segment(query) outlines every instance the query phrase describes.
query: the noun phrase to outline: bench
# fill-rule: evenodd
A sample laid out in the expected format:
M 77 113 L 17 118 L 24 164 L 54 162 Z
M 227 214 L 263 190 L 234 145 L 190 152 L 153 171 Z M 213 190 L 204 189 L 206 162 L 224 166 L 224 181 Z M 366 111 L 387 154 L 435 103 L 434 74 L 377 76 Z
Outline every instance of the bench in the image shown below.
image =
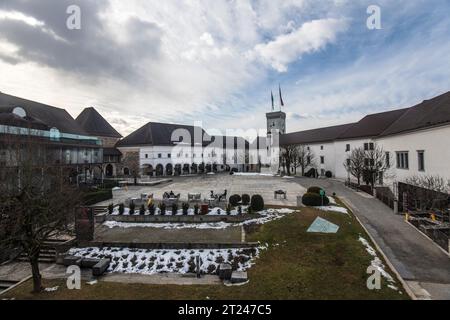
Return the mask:
M 109 267 L 111 261 L 109 260 L 111 259 L 101 259 L 99 262 L 92 267 L 92 272 L 93 276 L 100 276 L 104 274 Z
M 282 190 L 278 190 L 274 192 L 274 199 L 278 199 L 279 194 L 281 196 L 283 196 L 283 197 L 286 201 L 287 197 L 287 191 Z

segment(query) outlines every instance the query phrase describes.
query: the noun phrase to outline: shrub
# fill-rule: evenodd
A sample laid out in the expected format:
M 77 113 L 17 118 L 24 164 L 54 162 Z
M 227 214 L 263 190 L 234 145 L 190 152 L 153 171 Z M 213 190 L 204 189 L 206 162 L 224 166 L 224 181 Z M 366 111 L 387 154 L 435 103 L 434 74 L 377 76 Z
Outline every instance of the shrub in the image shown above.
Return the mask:
M 242 203 L 243 205 L 247 205 L 249 204 L 251 199 L 249 195 L 247 194 L 243 194 L 242 197 Z
M 328 178 L 332 178 L 333 176 L 332 172 L 330 171 L 326 171 L 325 176 Z
M 183 203 L 182 206 L 183 215 L 188 215 L 189 205 L 188 203 Z
M 178 212 L 178 206 L 175 202 L 172 206 L 172 215 L 176 215 Z
M 261 195 L 253 195 L 251 198 L 251 209 L 256 212 L 260 211 L 264 209 L 264 201 Z
M 306 206 L 322 206 L 322 198 L 319 194 L 315 193 L 306 193 L 302 198 L 302 203 Z M 328 197 L 324 196 L 323 199 L 323 204 L 324 206 L 329 205 L 329 201 Z
M 111 215 L 113 213 L 114 209 L 114 205 L 113 204 L 109 204 L 108 207 L 108 213 Z
M 230 195 L 229 202 L 232 206 L 236 207 L 241 201 L 242 200 L 240 195 L 235 194 L 231 196 Z
M 312 193 L 320 195 L 320 193 L 323 189 L 319 187 L 315 186 L 308 188 L 307 193 Z
M 144 204 L 143 203 L 140 207 L 139 213 L 141 214 L 139 215 L 145 215 L 145 211 L 146 211 Z
M 131 215 L 133 215 L 135 211 L 135 205 L 132 201 L 129 206 L 130 214 Z
M 160 203 L 159 208 L 161 212 L 161 215 L 165 215 L 166 211 L 166 205 L 164 203 Z
M 198 204 L 195 204 L 194 209 L 194 215 L 198 215 L 199 213 L 199 208 Z
M 122 203 L 120 205 L 119 203 L 119 208 L 118 208 L 120 216 L 121 215 L 123 215 L 125 210 L 124 204 Z
M 155 213 L 155 205 L 156 204 L 153 203 L 149 204 L 148 208 L 150 215 L 154 215 Z
M 247 214 L 252 214 L 253 213 L 252 208 L 250 205 L 247 209 Z

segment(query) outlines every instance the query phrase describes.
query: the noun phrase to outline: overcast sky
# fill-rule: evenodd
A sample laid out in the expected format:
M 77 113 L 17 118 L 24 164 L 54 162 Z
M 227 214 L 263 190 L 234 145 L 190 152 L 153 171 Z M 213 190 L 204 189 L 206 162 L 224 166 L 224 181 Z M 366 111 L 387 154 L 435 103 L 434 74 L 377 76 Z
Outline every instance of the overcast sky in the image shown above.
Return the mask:
M 172 122 L 192 124 L 194 120 L 202 120 L 205 128 L 265 128 L 265 113 L 271 109 L 270 92 L 278 93 L 278 82 L 283 89 L 288 132 L 356 121 L 366 114 L 409 106 L 450 90 L 450 2 L 446 0 L 373 1 L 329 0 L 229 0 L 163 0 L 0 0 L 0 91 L 67 109 L 75 118 L 85 107 L 94 106 L 124 135 L 150 121 Z M 381 7 L 382 30 L 369 30 L 366 25 L 367 7 L 374 3 Z M 66 8 L 77 4 L 81 9 L 81 30 L 68 30 Z

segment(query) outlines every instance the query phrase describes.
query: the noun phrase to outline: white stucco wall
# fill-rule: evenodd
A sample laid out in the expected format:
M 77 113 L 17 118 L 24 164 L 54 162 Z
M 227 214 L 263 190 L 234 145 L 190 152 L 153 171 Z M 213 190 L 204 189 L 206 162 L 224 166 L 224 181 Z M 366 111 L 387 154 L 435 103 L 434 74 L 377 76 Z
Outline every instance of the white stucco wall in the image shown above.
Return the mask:
M 403 181 L 407 178 L 416 175 L 437 175 L 442 177 L 447 180 L 450 180 L 450 150 L 448 142 L 450 138 L 450 125 L 440 127 L 417 131 L 409 133 L 391 136 L 375 140 L 386 151 L 391 153 L 392 169 L 394 176 L 390 180 Z M 409 169 L 398 169 L 396 161 L 396 152 L 401 152 L 408 151 L 409 155 Z M 425 157 L 425 171 L 418 171 L 418 151 L 424 151 Z

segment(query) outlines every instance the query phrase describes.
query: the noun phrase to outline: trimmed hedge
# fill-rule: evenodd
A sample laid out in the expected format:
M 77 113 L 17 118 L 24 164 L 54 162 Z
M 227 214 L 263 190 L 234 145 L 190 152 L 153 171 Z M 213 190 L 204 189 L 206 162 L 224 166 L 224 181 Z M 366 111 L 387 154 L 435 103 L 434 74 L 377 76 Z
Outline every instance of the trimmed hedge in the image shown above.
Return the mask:
M 252 211 L 256 212 L 260 211 L 264 209 L 264 201 L 261 195 L 253 195 L 251 198 L 251 207 Z
M 247 194 L 243 194 L 242 197 L 242 204 L 244 205 L 248 205 L 250 203 L 251 199 L 249 195 Z
M 240 195 L 236 194 L 233 194 L 235 195 L 230 196 L 229 201 L 230 204 L 235 207 L 240 203 L 242 199 Z
M 323 190 L 322 188 L 315 186 L 308 188 L 307 193 L 312 193 L 320 195 L 321 190 Z
M 112 199 L 113 197 L 111 188 L 106 190 L 101 190 L 93 192 L 87 193 L 83 196 L 83 204 L 86 206 L 90 206 L 95 204 L 101 202 Z
M 322 200 L 321 196 L 317 193 L 306 193 L 302 198 L 302 203 L 306 206 L 322 206 Z M 325 206 L 329 205 L 330 202 L 328 197 L 324 195 L 323 200 L 323 205 Z

